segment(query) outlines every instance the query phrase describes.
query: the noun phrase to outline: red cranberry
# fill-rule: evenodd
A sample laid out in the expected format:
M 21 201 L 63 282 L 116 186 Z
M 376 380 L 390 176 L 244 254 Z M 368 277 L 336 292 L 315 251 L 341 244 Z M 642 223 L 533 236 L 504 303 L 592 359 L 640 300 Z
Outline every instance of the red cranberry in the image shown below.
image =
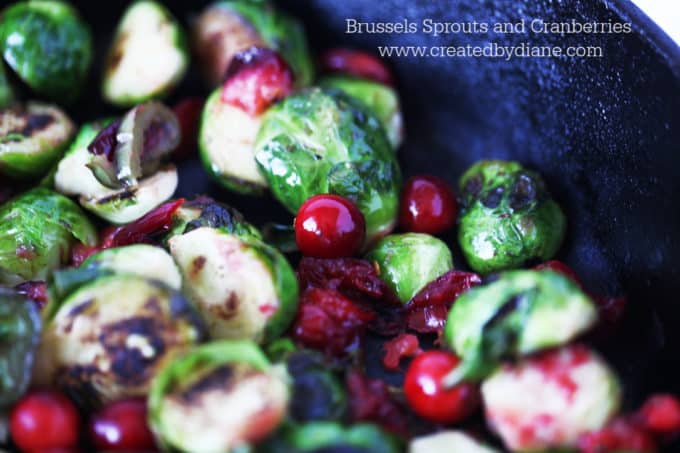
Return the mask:
M 365 221 L 363 215 L 353 203 L 347 199 L 336 195 L 317 195 L 310 198 L 300 207 L 295 220 L 295 233 L 297 245 L 302 253 L 309 256 L 325 258 L 337 258 L 351 256 L 360 251 L 365 239 Z
M 400 224 L 402 228 L 408 231 L 432 234 L 441 233 L 453 227 L 456 219 L 458 207 L 453 191 L 445 181 L 437 177 L 425 175 L 411 177 L 406 183 L 402 193 L 400 209 Z
M 335 48 L 327 51 L 320 57 L 320 66 L 323 71 L 333 73 L 343 73 L 362 78 L 370 79 L 374 81 L 388 85 L 395 85 L 391 71 L 381 59 L 376 56 L 369 53 L 353 49 Z
M 666 394 L 650 396 L 640 410 L 639 415 L 645 427 L 654 433 L 663 435 L 668 434 L 674 434 L 680 432 L 680 401 L 675 396 Z
M 575 271 L 566 264 L 560 261 L 556 260 L 550 260 L 537 265 L 533 268 L 536 270 L 542 270 L 547 269 L 559 273 L 568 278 L 578 285 L 580 287 L 582 287 L 582 283 L 579 278 Z
M 111 403 L 93 415 L 89 423 L 88 430 L 91 441 L 98 450 L 117 451 L 156 451 L 154 439 L 147 423 L 147 409 L 146 402 L 142 399 L 128 399 Z
M 190 157 L 197 148 L 197 141 L 199 122 L 204 103 L 203 97 L 188 97 L 176 104 L 173 108 L 173 110 L 179 121 L 181 132 L 181 139 L 180 143 L 173 153 L 175 157 L 180 159 Z
M 402 358 L 413 357 L 421 353 L 418 336 L 411 334 L 402 333 L 393 339 L 384 343 L 383 347 L 385 354 L 383 358 L 383 364 L 386 369 L 395 371 L 398 370 Z
M 44 390 L 34 390 L 26 394 L 12 409 L 9 416 L 9 427 L 11 436 L 15 444 L 23 451 L 34 452 L 74 448 L 78 444 L 80 428 L 80 420 L 78 412 L 73 403 L 65 396 L 59 392 Z
M 71 262 L 74 267 L 78 267 L 88 258 L 92 255 L 102 250 L 102 248 L 98 246 L 89 246 L 81 243 L 77 243 L 72 247 L 71 254 Z
M 579 453 L 612 453 L 628 451 L 640 453 L 653 453 L 657 451 L 656 444 L 650 434 L 636 424 L 625 418 L 617 418 L 600 430 L 587 433 L 580 437 L 578 441 Z
M 431 350 L 418 355 L 411 364 L 406 374 L 404 382 L 404 391 L 406 399 L 413 410 L 422 417 L 433 422 L 449 424 L 459 422 L 471 414 L 478 408 L 480 397 L 476 386 L 469 383 L 463 383 L 447 389 L 443 385 L 442 380 L 450 372 L 457 367 L 460 361 L 458 357 L 447 351 Z
M 411 428 L 405 407 L 395 400 L 386 382 L 380 379 L 370 379 L 360 371 L 354 369 L 347 372 L 345 384 L 348 392 L 349 406 L 349 417 L 352 422 L 373 422 L 401 436 L 407 436 Z

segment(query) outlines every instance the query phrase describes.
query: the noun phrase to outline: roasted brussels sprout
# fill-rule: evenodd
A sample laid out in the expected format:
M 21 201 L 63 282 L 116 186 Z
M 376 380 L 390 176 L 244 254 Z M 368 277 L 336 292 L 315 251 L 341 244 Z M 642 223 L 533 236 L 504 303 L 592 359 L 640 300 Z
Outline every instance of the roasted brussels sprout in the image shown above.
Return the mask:
M 36 362 L 35 382 L 40 385 L 56 385 L 82 404 L 90 407 L 126 397 L 147 395 L 151 380 L 176 354 L 206 339 L 206 331 L 201 317 L 183 296 L 162 283 L 130 274 L 116 274 L 101 277 L 82 285 L 62 300 L 51 302 L 52 307 L 48 306 L 46 323 Z
M 462 358 L 462 362 L 450 377 L 452 381 L 484 378 L 497 366 L 502 358 L 518 357 L 544 349 L 565 344 L 593 325 L 597 318 L 597 311 L 592 301 L 572 280 L 551 270 L 533 271 L 521 271 L 503 272 L 495 282 L 469 290 L 458 298 L 449 313 L 445 329 L 446 344 Z
M 272 247 L 249 237 L 240 237 L 222 230 L 208 227 L 200 227 L 182 235 L 172 237 L 168 242 L 169 248 L 182 273 L 185 292 L 203 314 L 213 339 L 252 339 L 259 342 L 272 340 L 280 335 L 288 327 L 296 312 L 298 301 L 298 284 L 293 270 L 283 255 Z
M 0 109 L 4 109 L 12 103 L 15 98 L 14 90 L 10 81 L 8 78 L 5 68 L 4 64 L 0 59 Z
M 103 96 L 108 102 L 120 106 L 132 106 L 150 99 L 165 96 L 184 76 L 188 63 L 188 53 L 185 36 L 178 22 L 162 4 L 152 0 L 142 0 L 133 3 L 125 12 L 119 24 L 105 63 L 103 86 Z
M 375 115 L 380 121 L 392 146 L 395 151 L 403 141 L 403 119 L 398 94 L 393 87 L 370 80 L 348 76 L 326 76 L 318 82 L 322 87 L 338 89 L 364 103 Z
M 35 350 L 39 342 L 41 324 L 37 306 L 10 290 L 0 287 L 0 410 L 4 409 L 19 398 L 25 391 L 31 379 Z
M 446 453 L 453 452 L 476 453 L 499 453 L 499 451 L 483 444 L 472 437 L 461 431 L 448 430 L 414 438 L 410 441 L 408 453 Z
M 444 242 L 430 235 L 419 233 L 406 233 L 389 235 L 380 240 L 365 257 L 378 265 L 380 277 L 393 289 L 400 300 L 406 304 L 416 293 L 429 283 L 453 268 L 453 264 L 451 252 Z
M 55 106 L 32 102 L 25 105 L 17 105 L 0 111 L 0 175 L 15 179 L 24 179 L 37 178 L 44 174 L 61 156 L 62 152 L 68 145 L 74 132 L 74 125 L 65 113 Z
M 469 265 L 477 272 L 486 273 L 519 267 L 533 260 L 546 261 L 555 255 L 562 241 L 566 226 L 566 220 L 560 208 L 550 195 L 540 175 L 524 168 L 516 162 L 496 161 L 480 161 L 467 170 L 461 178 L 459 183 L 462 202 L 458 240 Z
M 507 448 L 513 451 L 545 451 L 551 448 L 576 448 L 577 439 L 587 432 L 601 429 L 618 410 L 620 403 L 620 388 L 617 377 L 595 353 L 580 345 L 576 345 L 543 353 L 526 359 L 515 365 L 505 365 L 481 384 L 487 420 L 491 428 L 499 434 Z
M 285 416 L 289 398 L 288 379 L 283 369 L 271 366 L 265 355 L 254 343 L 247 341 L 229 341 L 225 340 L 204 345 L 173 361 L 154 380 L 149 399 L 149 416 L 152 429 L 165 448 L 186 452 L 205 452 L 226 453 L 246 450 L 249 444 L 261 440 L 276 429 Z
M 337 92 L 328 92 L 315 87 L 292 95 L 270 108 L 265 114 L 255 144 L 257 162 L 274 195 L 294 214 L 310 196 L 323 193 L 330 193 L 344 196 L 355 202 L 364 215 L 367 229 L 367 239 L 369 243 L 391 231 L 394 226 L 398 207 L 401 178 L 400 170 L 385 134 L 378 120 L 354 99 Z
M 238 52 L 251 47 L 268 47 L 279 52 L 293 70 L 298 86 L 309 85 L 313 78 L 313 65 L 307 45 L 304 29 L 297 20 L 278 10 L 268 1 L 236 0 L 217 1 L 203 11 L 194 24 L 192 35 L 193 45 L 206 78 L 212 87 L 221 83 L 233 56 Z
M 23 82 L 38 94 L 58 102 L 70 103 L 77 98 L 84 83 L 89 69 L 93 54 L 91 33 L 88 26 L 83 22 L 74 8 L 66 2 L 51 0 L 31 0 L 15 3 L 4 10 L 0 19 L 0 50 L 7 64 Z
M 369 453 L 399 453 L 403 450 L 397 438 L 375 425 L 367 423 L 361 423 L 345 427 L 337 422 L 313 422 L 290 427 L 284 431 L 283 440 L 291 449 L 284 451 L 313 452 L 326 448 L 337 446 L 342 446 L 360 448 Z
M 70 247 L 78 241 L 87 245 L 95 245 L 97 240 L 97 232 L 80 208 L 68 198 L 43 188 L 36 188 L 0 205 L 0 284 L 14 285 L 29 280 L 44 280 L 49 272 L 58 267 L 70 257 Z

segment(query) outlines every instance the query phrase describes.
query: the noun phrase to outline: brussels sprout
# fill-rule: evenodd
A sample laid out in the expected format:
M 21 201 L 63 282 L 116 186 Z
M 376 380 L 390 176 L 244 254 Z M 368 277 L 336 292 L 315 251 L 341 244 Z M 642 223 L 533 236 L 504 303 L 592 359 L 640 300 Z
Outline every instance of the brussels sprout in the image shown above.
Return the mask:
M 85 82 L 93 54 L 91 33 L 88 26 L 83 22 L 74 8 L 66 2 L 49 0 L 32 0 L 25 2 L 16 2 L 3 11 L 0 24 L 0 49 L 5 61 L 21 80 L 38 94 L 58 102 L 70 103 L 77 98 Z
M 44 280 L 49 272 L 67 261 L 70 256 L 70 247 L 78 241 L 87 245 L 95 245 L 97 241 L 97 232 L 80 208 L 68 198 L 43 188 L 36 188 L 17 197 L 0 206 L 0 284 L 14 285 L 29 280 Z
M 0 59 L 0 109 L 5 108 L 11 104 L 15 97 L 14 90 L 10 81 L 8 78 L 5 68 L 4 64 Z
M 29 103 L 25 105 L 16 105 L 10 108 L 0 111 L 0 174 L 15 179 L 28 179 L 41 176 L 57 161 L 68 144 L 74 132 L 74 126 L 70 119 L 61 110 L 54 106 L 38 103 Z
M 369 453 L 399 453 L 403 450 L 398 439 L 375 425 L 367 423 L 361 423 L 346 427 L 336 422 L 312 422 L 301 425 L 294 426 L 286 430 L 284 436 L 285 441 L 290 447 L 292 451 L 311 452 L 325 447 L 340 446 L 358 447 L 365 449 Z
M 238 107 L 221 101 L 221 90 L 217 89 L 209 97 L 204 107 L 199 133 L 199 151 L 201 159 L 206 170 L 217 182 L 228 189 L 247 194 L 261 194 L 267 187 L 267 181 L 260 173 L 254 158 L 254 143 L 261 124 L 261 116 L 252 116 Z
M 295 75 L 297 86 L 309 85 L 313 78 L 313 65 L 307 45 L 304 29 L 297 20 L 278 10 L 269 1 L 237 0 L 217 1 L 204 10 L 195 22 L 193 29 L 193 43 L 205 76 L 212 87 L 221 83 L 233 56 L 238 52 L 254 46 L 271 48 L 279 52 L 291 67 Z
M 39 341 L 41 324 L 40 317 L 36 305 L 30 301 L 26 300 L 10 290 L 0 287 L 0 409 L 5 408 L 19 398 L 25 391 L 30 381 L 34 358 L 34 353 Z
M 252 339 L 259 342 L 272 340 L 280 335 L 290 324 L 296 312 L 298 301 L 298 287 L 295 273 L 283 255 L 275 249 L 255 239 L 238 236 L 215 228 L 201 227 L 168 240 L 169 248 L 182 273 L 185 292 L 203 314 L 213 338 Z
M 418 437 L 412 439 L 409 445 L 408 453 L 446 453 L 453 452 L 476 453 L 499 453 L 498 450 L 494 449 L 483 444 L 472 437 L 461 431 L 449 430 Z
M 327 76 L 319 82 L 320 86 L 328 88 L 335 88 L 361 101 L 371 110 L 380 121 L 392 146 L 395 151 L 403 141 L 403 120 L 399 98 L 397 92 L 393 87 L 370 80 L 348 76 Z
M 205 452 L 226 453 L 247 450 L 248 444 L 260 440 L 276 429 L 284 418 L 289 398 L 287 377 L 282 369 L 270 365 L 266 357 L 254 343 L 247 341 L 220 341 L 204 345 L 175 360 L 160 373 L 154 381 L 149 398 L 149 418 L 152 429 L 165 448 L 187 452 Z
M 507 448 L 513 451 L 544 451 L 549 448 L 576 448 L 578 438 L 587 432 L 601 429 L 618 410 L 620 403 L 620 388 L 617 377 L 597 355 L 583 346 L 577 345 L 543 353 L 524 360 L 516 365 L 505 365 L 483 383 L 481 387 L 487 419 L 490 427 L 499 434 Z
M 562 241 L 566 226 L 565 218 L 560 208 L 551 198 L 540 175 L 525 169 L 517 162 L 493 161 L 480 161 L 465 172 L 459 183 L 463 203 L 461 212 L 458 240 L 469 265 L 477 272 L 486 273 L 519 267 L 533 260 L 546 261 L 555 255 Z
M 462 358 L 462 363 L 449 378 L 453 380 L 483 378 L 494 369 L 502 358 L 522 356 L 543 349 L 565 344 L 593 325 L 597 318 L 596 308 L 588 296 L 570 279 L 551 270 L 529 271 L 520 270 L 502 273 L 497 281 L 484 286 L 473 288 L 459 297 L 449 313 L 445 329 L 446 344 Z
M 292 95 L 270 108 L 265 114 L 255 144 L 257 162 L 274 195 L 293 213 L 311 196 L 323 193 L 331 193 L 347 197 L 355 202 L 364 215 L 366 222 L 368 243 L 388 233 L 394 226 L 398 207 L 401 179 L 400 170 L 383 130 L 378 120 L 355 100 L 339 93 L 326 92 L 318 88 L 313 88 Z
M 108 102 L 120 106 L 131 106 L 151 99 L 165 96 L 184 77 L 188 64 L 188 53 L 185 36 L 178 22 L 162 4 L 151 0 L 141 0 L 131 4 L 125 12 L 119 24 L 105 63 L 103 83 L 103 96 Z
M 371 251 L 365 257 L 378 265 L 380 277 L 393 289 L 400 300 L 406 304 L 416 293 L 429 283 L 453 268 L 452 254 L 445 243 L 431 235 L 419 233 L 406 233 L 389 235 L 379 241 Z
M 40 385 L 56 385 L 85 406 L 93 406 L 127 397 L 147 395 L 152 377 L 178 353 L 202 341 L 207 336 L 202 320 L 191 304 L 180 294 L 160 282 L 129 274 L 118 274 L 98 278 L 80 287 L 49 310 L 36 363 L 35 382 Z

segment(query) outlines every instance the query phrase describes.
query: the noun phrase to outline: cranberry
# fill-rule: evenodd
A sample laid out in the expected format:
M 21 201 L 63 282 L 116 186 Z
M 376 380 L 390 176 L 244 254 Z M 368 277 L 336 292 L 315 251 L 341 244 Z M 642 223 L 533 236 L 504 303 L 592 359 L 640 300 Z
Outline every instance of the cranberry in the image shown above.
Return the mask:
M 38 308 L 42 308 L 46 305 L 48 301 L 47 294 L 47 284 L 43 281 L 27 281 L 16 286 L 15 289 L 18 293 L 25 296 L 29 299 L 37 304 Z
M 22 451 L 31 452 L 36 452 L 60 449 L 69 449 L 77 446 L 79 438 L 80 426 L 80 420 L 78 412 L 73 403 L 65 396 L 58 392 L 46 390 L 34 390 L 26 394 L 12 409 L 9 416 L 9 428 L 13 441 Z
M 253 47 L 236 54 L 232 59 L 226 73 L 221 96 L 222 101 L 240 108 L 250 115 L 256 115 L 261 113 L 265 110 L 274 102 L 283 98 L 292 91 L 294 84 L 294 77 L 291 69 L 282 57 L 272 49 Z
M 480 396 L 476 386 L 469 383 L 463 383 L 447 389 L 443 386 L 442 379 L 457 366 L 461 360 L 452 353 L 444 351 L 434 350 L 422 353 L 413 360 L 406 374 L 404 382 L 404 391 L 406 399 L 413 410 L 422 417 L 430 421 L 449 424 L 459 422 L 475 411 L 479 407 Z
M 177 200 L 167 202 L 151 211 L 139 219 L 129 224 L 106 233 L 102 242 L 102 248 L 108 248 L 133 244 L 150 242 L 154 235 L 168 231 L 172 225 L 174 213 L 181 207 L 185 200 L 181 198 Z
M 173 153 L 175 157 L 181 159 L 191 156 L 197 148 L 197 141 L 200 118 L 204 103 L 204 99 L 200 97 L 188 97 L 176 104 L 173 108 L 173 110 L 179 121 L 181 133 L 181 139 L 180 143 Z
M 315 195 L 306 201 L 300 208 L 295 219 L 295 233 L 297 245 L 302 253 L 309 256 L 325 258 L 337 258 L 351 256 L 360 251 L 365 239 L 365 221 L 363 215 L 351 201 L 338 195 Z
M 667 394 L 662 394 L 649 397 L 639 412 L 639 417 L 646 428 L 653 433 L 664 435 L 669 434 L 675 434 L 680 432 L 680 401 L 675 396 Z
M 639 453 L 653 453 L 657 451 L 656 444 L 654 440 L 649 433 L 628 419 L 624 418 L 617 418 L 600 430 L 587 433 L 580 437 L 578 441 L 579 453 L 614 453 L 628 451 Z
M 128 399 L 111 403 L 93 415 L 88 426 L 88 430 L 91 441 L 98 450 L 117 451 L 156 451 L 154 439 L 147 423 L 147 407 L 144 399 Z
M 333 73 L 346 73 L 357 77 L 369 79 L 388 85 L 395 85 L 391 71 L 381 59 L 376 56 L 369 53 L 357 50 L 342 48 L 335 48 L 327 51 L 320 57 L 320 66 L 323 71 Z
M 121 124 L 121 120 L 116 120 L 101 130 L 99 132 L 92 142 L 89 144 L 87 148 L 89 152 L 95 155 L 105 155 L 110 162 L 113 161 L 117 144 L 117 133 Z
M 536 270 L 541 270 L 546 269 L 554 271 L 563 275 L 570 279 L 580 287 L 582 287 L 582 283 L 579 278 L 575 271 L 563 262 L 556 260 L 550 260 L 537 265 L 533 268 Z
M 387 384 L 380 379 L 370 379 L 361 372 L 356 370 L 350 370 L 346 377 L 346 385 L 348 392 L 350 419 L 355 422 L 362 421 L 372 422 L 380 425 L 386 429 L 403 436 L 408 433 L 410 424 L 404 407 L 394 399 Z
M 384 343 L 384 348 L 385 354 L 383 358 L 383 366 L 389 370 L 398 370 L 402 358 L 409 357 L 414 357 L 422 352 L 419 345 L 419 341 L 417 336 L 410 334 L 402 333 L 393 339 Z
M 92 255 L 102 250 L 102 248 L 98 246 L 89 246 L 81 243 L 77 243 L 72 247 L 71 254 L 71 262 L 74 267 L 78 267 L 88 258 Z
M 400 214 L 399 219 L 401 227 L 407 231 L 434 234 L 442 233 L 452 228 L 456 220 L 458 207 L 454 193 L 444 180 L 430 175 L 421 175 L 409 178 L 405 184 L 401 197 Z

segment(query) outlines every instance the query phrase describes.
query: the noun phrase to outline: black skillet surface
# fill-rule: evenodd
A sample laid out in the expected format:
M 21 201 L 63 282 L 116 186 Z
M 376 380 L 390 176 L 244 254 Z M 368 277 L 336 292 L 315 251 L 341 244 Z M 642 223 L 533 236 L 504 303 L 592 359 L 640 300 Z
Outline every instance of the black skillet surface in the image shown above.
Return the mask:
M 627 0 L 522 0 L 444 1 L 284 0 L 280 4 L 304 20 L 312 47 L 317 51 L 329 46 L 346 45 L 375 51 L 377 45 L 482 45 L 490 40 L 505 44 L 602 46 L 603 58 L 563 59 L 520 58 L 507 61 L 483 58 L 395 58 L 390 61 L 396 72 L 405 112 L 407 139 L 399 155 L 405 175 L 421 172 L 435 173 L 454 183 L 466 166 L 481 158 L 513 158 L 540 171 L 567 212 L 569 223 L 568 237 L 559 257 L 578 271 L 589 288 L 604 293 L 626 293 L 631 301 L 623 332 L 602 348 L 624 379 L 628 407 L 636 406 L 650 391 L 680 392 L 680 106 L 680 50 Z M 529 35 L 461 34 L 433 37 L 421 33 L 407 35 L 345 34 L 345 18 L 376 22 L 421 21 L 426 18 L 455 22 L 514 22 L 539 18 L 547 21 L 632 22 L 633 33 L 612 35 Z M 197 162 L 188 162 L 181 167 L 179 196 L 208 193 L 239 208 L 257 224 L 273 219 L 288 220 L 292 217 L 273 201 L 238 197 L 212 184 Z M 91 2 L 75 2 L 94 30 L 100 61 L 126 1 Z M 81 121 L 113 112 L 100 101 L 96 81 L 92 79 L 88 94 L 71 113 Z M 165 1 L 185 24 L 207 1 Z M 187 95 L 207 93 L 194 70 L 169 102 Z M 369 359 L 369 373 L 385 375 L 376 360 Z M 398 375 L 385 376 L 396 383 Z M 448 241 L 456 249 L 453 236 Z

